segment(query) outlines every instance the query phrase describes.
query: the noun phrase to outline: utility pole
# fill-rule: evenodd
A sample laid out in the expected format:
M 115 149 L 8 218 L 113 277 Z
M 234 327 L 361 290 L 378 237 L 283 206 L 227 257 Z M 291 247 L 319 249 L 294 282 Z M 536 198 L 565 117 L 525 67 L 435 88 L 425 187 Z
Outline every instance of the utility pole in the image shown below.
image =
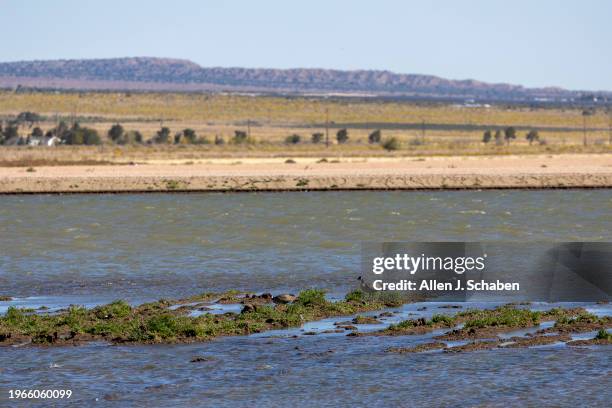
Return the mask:
M 330 147 L 329 146 L 329 110 L 330 109 L 326 108 L 326 130 L 325 128 L 326 139 L 325 144 L 326 142 L 326 148 Z
M 586 121 L 587 111 L 583 109 L 583 146 L 587 147 L 587 136 L 586 125 Z
M 72 126 L 74 127 L 77 121 L 78 109 L 78 102 L 76 102 L 73 109 L 72 114 Z
M 164 114 L 166 112 L 170 111 L 169 110 L 170 102 L 170 95 L 167 93 L 165 93 L 163 98 L 164 106 L 165 104 L 165 109 L 161 116 L 160 121 L 160 128 L 163 127 L 165 118 L 164 119 Z
M 426 133 L 425 126 L 425 121 L 426 120 L 422 119 L 421 134 L 422 143 L 424 146 L 425 142 L 425 131 Z

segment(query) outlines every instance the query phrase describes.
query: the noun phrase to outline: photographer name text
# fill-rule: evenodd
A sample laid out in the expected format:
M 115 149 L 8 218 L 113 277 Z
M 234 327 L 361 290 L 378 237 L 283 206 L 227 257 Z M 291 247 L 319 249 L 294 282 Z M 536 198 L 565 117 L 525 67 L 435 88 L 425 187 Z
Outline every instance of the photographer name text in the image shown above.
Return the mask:
M 461 279 L 454 282 L 442 282 L 435 280 L 421 280 L 417 281 L 407 280 L 402 280 L 395 282 L 385 282 L 382 280 L 374 280 L 372 284 L 373 289 L 379 291 L 520 291 L 520 284 L 517 282 L 503 282 L 498 280 L 490 282 L 483 280 L 468 280 L 464 283 Z

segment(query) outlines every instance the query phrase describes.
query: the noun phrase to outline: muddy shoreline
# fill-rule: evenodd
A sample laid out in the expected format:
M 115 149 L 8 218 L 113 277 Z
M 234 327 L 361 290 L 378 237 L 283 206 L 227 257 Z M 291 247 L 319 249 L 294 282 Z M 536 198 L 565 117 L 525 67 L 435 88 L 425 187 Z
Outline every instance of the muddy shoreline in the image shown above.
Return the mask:
M 0 167 L 0 194 L 95 193 L 194 192 L 311 191 L 342 190 L 415 190 L 520 189 L 612 188 L 612 155 L 594 154 L 586 155 L 513 156 L 465 157 L 437 157 L 402 159 L 377 159 L 373 158 L 358 160 L 345 159 L 326 161 L 301 158 L 282 160 L 237 160 L 231 163 L 220 161 L 173 163 L 146 162 L 108 166 L 100 165 L 47 166 L 37 167 Z

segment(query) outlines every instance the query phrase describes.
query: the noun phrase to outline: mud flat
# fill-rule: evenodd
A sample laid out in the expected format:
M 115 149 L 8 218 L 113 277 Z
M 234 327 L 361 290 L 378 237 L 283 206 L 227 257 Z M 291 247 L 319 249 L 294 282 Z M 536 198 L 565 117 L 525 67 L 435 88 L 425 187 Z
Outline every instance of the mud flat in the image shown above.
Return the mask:
M 65 309 L 52 310 L 43 306 L 37 309 L 9 307 L 6 313 L 0 316 L 0 347 L 51 346 L 82 345 L 93 342 L 112 344 L 167 344 L 205 342 L 220 337 L 258 335 L 268 332 L 266 338 L 298 338 L 302 336 L 346 336 L 350 338 L 424 336 L 430 342 L 386 348 L 385 352 L 402 354 L 430 352 L 460 353 L 498 349 L 509 349 L 564 345 L 575 347 L 591 347 L 612 345 L 612 317 L 593 315 L 583 308 L 554 308 L 544 311 L 535 311 L 508 304 L 491 309 L 470 309 L 451 315 L 434 314 L 428 319 L 424 317 L 393 322 L 386 319 L 411 315 L 411 312 L 397 310 L 410 299 L 369 294 L 358 290 L 349 293 L 342 299 L 329 301 L 322 290 L 309 289 L 294 295 L 285 293 L 274 296 L 270 293 L 255 294 L 232 291 L 221 293 L 206 293 L 176 300 L 165 299 L 136 306 L 120 301 L 89 308 L 72 305 Z M 550 321 L 544 330 L 540 325 Z M 207 361 L 197 357 L 193 362 Z M 363 313 L 382 311 L 376 315 Z
M 202 162 L 165 162 L 161 161 L 114 165 L 89 165 L 22 167 L 0 167 L 0 193 L 65 193 L 195 191 L 281 191 L 304 190 L 357 190 L 362 189 L 381 190 L 529 188 L 612 188 L 612 154 L 569 154 L 558 155 L 490 156 L 320 159 L 312 158 L 236 159 L 231 162 L 219 159 Z
M 433 342 L 419 344 L 408 347 L 391 347 L 385 351 L 392 353 L 419 353 L 439 350 L 449 353 L 458 353 L 498 349 L 526 348 L 562 344 L 573 346 L 606 346 L 612 344 L 612 335 L 608 331 L 612 324 L 612 318 L 608 316 L 598 317 L 581 308 L 566 309 L 556 308 L 545 311 L 534 311 L 518 308 L 509 304 L 490 310 L 471 310 L 452 316 L 435 315 L 430 319 L 407 320 L 377 332 L 360 334 L 362 335 L 393 336 L 420 335 L 442 328 L 453 329 L 441 335 L 433 336 Z M 597 334 L 585 339 L 574 340 L 569 333 L 587 333 L 592 332 L 598 328 Z M 544 330 L 522 330 L 538 327 L 542 322 L 554 322 L 552 326 Z M 513 333 L 517 334 L 505 338 L 500 335 L 506 333 Z
M 168 344 L 200 342 L 223 336 L 247 335 L 272 330 L 299 326 L 306 322 L 337 316 L 343 316 L 402 305 L 398 299 L 385 299 L 381 296 L 375 297 L 356 291 L 347 294 L 344 300 L 330 302 L 324 296 L 324 291 L 308 288 L 297 295 L 285 294 L 273 296 L 269 293 L 258 295 L 231 291 L 219 294 L 208 293 L 177 300 L 164 299 L 134 307 L 124 301 L 117 301 L 90 309 L 74 305 L 56 312 L 48 312 L 46 308 L 38 310 L 10 307 L 4 315 L 0 315 L 0 346 L 55 345 L 76 345 L 94 341 L 114 343 L 137 343 L 141 344 L 164 343 Z

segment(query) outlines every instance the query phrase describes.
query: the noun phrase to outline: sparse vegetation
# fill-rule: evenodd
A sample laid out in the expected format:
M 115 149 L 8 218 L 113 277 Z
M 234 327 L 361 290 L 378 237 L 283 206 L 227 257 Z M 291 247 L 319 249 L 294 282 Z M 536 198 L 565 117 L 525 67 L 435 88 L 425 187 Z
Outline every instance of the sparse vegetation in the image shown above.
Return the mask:
M 245 143 L 247 140 L 247 133 L 243 131 L 237 130 L 236 130 L 234 134 L 233 142 L 236 144 L 238 144 Z
M 100 145 L 102 142 L 96 130 L 91 128 L 85 127 L 81 127 L 76 121 L 70 130 L 64 132 L 60 135 L 60 139 L 67 145 Z
M 135 130 L 132 130 L 125 132 L 123 137 L 119 144 L 139 144 L 143 143 L 143 137 L 141 133 L 139 131 Z
M 169 180 L 166 182 L 166 186 L 168 190 L 175 190 L 179 189 L 181 185 L 179 181 L 175 180 Z
M 423 318 L 403 321 L 378 332 L 373 333 L 373 335 L 409 335 L 427 332 L 437 328 L 451 328 L 463 323 L 462 329 L 456 329 L 444 335 L 454 339 L 468 338 L 477 336 L 480 330 L 487 336 L 491 336 L 491 330 L 505 330 L 515 328 L 531 327 L 538 324 L 543 320 L 553 320 L 562 321 L 566 319 L 570 320 L 585 313 L 584 309 L 562 309 L 556 308 L 541 312 L 518 308 L 513 305 L 506 305 L 491 309 L 472 309 L 460 312 L 453 316 L 434 314 L 431 319 L 427 320 Z
M 14 122 L 16 125 L 25 124 L 31 128 L 34 124 L 39 122 L 43 120 L 44 118 L 40 115 L 39 114 L 34 112 L 26 111 L 27 112 L 22 112 L 18 114 Z
M 379 293 L 365 293 L 359 290 L 348 293 L 342 301 L 328 301 L 323 290 L 313 288 L 300 292 L 297 297 L 286 294 L 287 300 L 270 305 L 271 294 L 243 296 L 237 290 L 220 293 L 205 293 L 178 300 L 164 299 L 135 307 L 121 300 L 90 309 L 76 305 L 55 313 L 10 307 L 4 316 L 0 316 L 0 346 L 28 342 L 35 344 L 77 344 L 82 342 L 103 340 L 115 343 L 168 343 L 202 341 L 219 336 L 243 335 L 268 330 L 299 326 L 305 322 L 331 317 L 352 315 L 401 305 L 405 300 L 388 298 Z M 491 309 L 472 309 L 460 312 L 453 316 L 435 314 L 428 320 L 424 318 L 406 320 L 379 331 L 352 335 L 406 335 L 423 334 L 439 328 L 452 329 L 435 339 L 474 339 L 495 337 L 498 332 L 534 326 L 545 320 L 556 320 L 555 326 L 538 332 L 532 341 L 517 340 L 517 346 L 546 343 L 538 341 L 546 332 L 559 332 L 558 338 L 569 339 L 566 332 L 600 330 L 594 340 L 602 344 L 611 340 L 611 335 L 606 330 L 612 323 L 611 317 L 598 317 L 581 308 L 569 309 L 554 308 L 546 311 L 533 311 L 510 304 Z M 191 312 L 211 302 L 222 304 L 241 303 L 245 305 L 241 313 L 207 314 L 191 316 Z M 382 323 L 375 317 L 359 315 L 352 320 L 352 324 L 377 324 Z
M 109 129 L 108 134 L 110 140 L 118 144 L 123 137 L 124 135 L 124 127 L 119 124 L 115 124 Z
M 488 311 L 471 311 L 459 313 L 457 317 L 467 317 L 464 326 L 465 329 L 475 328 L 496 327 L 504 326 L 505 327 L 529 327 L 540 322 L 541 313 L 532 311 L 525 309 L 519 309 L 512 307 L 503 307 Z
M 317 132 L 315 133 L 313 133 L 311 137 L 311 141 L 313 144 L 317 144 L 321 142 L 322 141 L 324 136 L 323 133 Z
M 317 289 L 308 289 L 301 292 L 298 297 L 296 301 L 299 304 L 303 305 L 303 306 L 324 304 L 326 302 L 325 297 L 325 292 L 321 290 Z
M 401 144 L 397 138 L 393 137 L 387 139 L 382 143 L 382 147 L 386 150 L 391 151 L 400 149 L 401 145 Z
M 45 135 L 44 134 L 41 128 L 37 126 L 33 128 L 31 133 L 30 134 L 31 137 L 34 138 L 41 138 Z
M 432 316 L 431 321 L 432 324 L 441 324 L 444 326 L 448 327 L 452 326 L 454 322 L 454 318 L 451 317 L 446 315 L 436 314 Z
M 348 142 L 349 138 L 348 134 L 348 130 L 345 128 L 338 130 L 336 137 L 338 144 L 343 144 L 347 142 Z
M 152 141 L 153 143 L 164 144 L 168 144 L 170 141 L 170 129 L 167 127 L 163 127 L 159 130 L 158 130 L 155 136 Z
M 438 103 L 416 104 L 409 102 L 353 101 L 349 104 L 342 101 L 301 98 L 249 97 L 222 95 L 170 94 L 144 93 L 129 94 L 85 92 L 79 94 L 67 92 L 52 93 L 48 92 L 8 93 L 0 90 L 0 143 L 8 145 L 52 146 L 58 144 L 79 145 L 80 136 L 67 134 L 75 122 L 98 132 L 100 143 L 135 146 L 144 142 L 160 146 L 190 145 L 190 149 L 196 149 L 195 145 L 226 144 L 223 149 L 215 148 L 220 155 L 227 150 L 266 154 L 273 150 L 282 151 L 287 144 L 287 135 L 309 133 L 311 143 L 303 143 L 303 136 L 295 149 L 301 151 L 316 150 L 324 139 L 325 110 L 332 112 L 329 129 L 342 149 L 342 154 L 376 155 L 375 144 L 385 142 L 382 133 L 389 139 L 396 138 L 404 147 L 402 154 L 480 154 L 592 152 L 609 152 L 610 146 L 596 141 L 608 139 L 608 117 L 601 109 L 589 110 L 586 132 L 583 132 L 582 108 L 538 108 L 524 109 L 518 106 L 494 106 L 486 109 L 455 107 Z M 482 145 L 486 138 L 499 146 L 505 145 L 506 149 L 491 149 Z M 426 126 L 435 129 L 424 143 L 420 133 Z M 588 133 L 594 142 L 582 147 L 583 133 Z M 91 116 L 74 116 L 75 105 L 82 112 L 91 112 Z M 152 125 L 159 122 L 168 123 L 163 130 Z M 204 137 L 193 136 L 206 134 L 214 135 L 211 143 Z M 538 139 L 532 138 L 535 125 L 539 128 Z M 414 123 L 407 123 L 407 118 L 424 118 Z M 236 126 L 245 126 L 248 122 L 249 130 L 236 130 Z M 367 130 L 370 123 L 377 123 L 376 130 Z M 97 137 L 91 136 L 89 142 L 97 145 Z M 518 132 L 530 137 L 518 140 Z M 329 152 L 340 147 L 331 145 Z M 53 113 L 47 110 L 53 105 Z M 361 144 L 364 139 L 371 143 Z
M 19 133 L 18 126 L 14 124 L 9 123 L 8 125 L 3 128 L 0 125 L 0 139 L 2 139 L 3 143 L 4 143 L 10 140 L 19 138 Z
M 504 138 L 507 144 L 509 145 L 511 140 L 517 139 L 516 138 L 516 130 L 514 127 L 510 126 L 511 127 L 507 127 L 504 131 Z
M 301 139 L 300 135 L 296 134 L 292 134 L 285 139 L 285 143 L 290 144 L 297 144 L 299 143 Z
M 381 142 L 381 132 L 380 130 L 376 130 L 374 131 L 368 135 L 368 142 L 372 144 Z
M 482 143 L 488 144 L 491 140 L 492 138 L 492 134 L 491 130 L 486 130 L 483 135 Z
M 390 305 L 374 298 L 366 300 L 349 299 L 337 302 L 326 301 L 323 291 L 316 289 L 302 291 L 293 303 L 270 305 L 255 305 L 245 309 L 242 313 L 206 314 L 191 318 L 188 313 L 196 307 L 191 303 L 217 300 L 225 302 L 241 302 L 234 290 L 223 294 L 207 293 L 176 301 L 162 300 L 133 307 L 123 300 L 90 309 L 74 306 L 54 314 L 38 314 L 33 311 L 10 307 L 5 315 L 0 316 L 0 345 L 30 341 L 34 344 L 76 344 L 88 341 L 104 340 L 115 343 L 166 343 L 204 341 L 219 336 L 244 335 L 267 330 L 299 326 L 305 322 L 329 317 L 355 314 L 384 308 Z
M 605 329 L 600 329 L 597 334 L 595 338 L 599 340 L 604 340 L 611 341 L 612 339 L 612 333 L 610 333 Z
M 355 290 L 355 291 L 350 292 L 345 296 L 345 300 L 351 302 L 349 301 L 353 301 L 358 302 L 363 300 L 364 299 L 364 295 L 363 291 L 359 290 Z
M 193 144 L 197 143 L 197 136 L 196 132 L 192 129 L 190 128 L 186 128 L 176 134 L 175 133 L 174 143 L 177 144 Z
M 526 136 L 526 140 L 528 140 L 530 146 L 534 142 L 536 142 L 540 140 L 538 131 L 533 129 L 529 131 Z

